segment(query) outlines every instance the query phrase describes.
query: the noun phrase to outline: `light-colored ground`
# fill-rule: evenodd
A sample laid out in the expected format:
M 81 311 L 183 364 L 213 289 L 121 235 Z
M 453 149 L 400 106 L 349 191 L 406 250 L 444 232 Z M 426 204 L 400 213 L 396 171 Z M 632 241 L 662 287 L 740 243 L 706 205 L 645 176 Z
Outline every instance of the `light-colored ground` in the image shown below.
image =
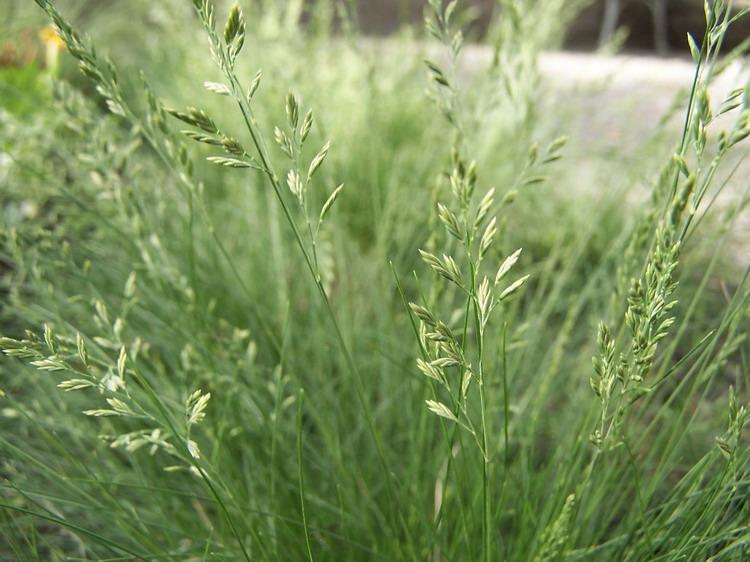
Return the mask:
M 694 78 L 695 66 L 691 60 L 683 57 L 668 58 L 637 55 L 606 55 L 566 52 L 549 52 L 540 56 L 539 65 L 545 84 L 564 97 L 572 112 L 581 116 L 577 125 L 591 138 L 604 142 L 639 141 L 656 130 L 662 118 L 672 106 L 683 107 L 687 102 L 687 92 Z M 718 103 L 731 91 L 748 83 L 750 71 L 739 63 L 733 63 L 716 79 L 710 90 L 711 99 Z M 468 68 L 479 68 L 490 59 L 490 51 L 483 47 L 471 46 L 465 51 L 465 62 Z M 581 111 L 575 111 L 577 105 Z
M 573 178 L 568 178 L 566 184 L 576 186 L 570 196 L 576 199 L 594 197 L 602 190 L 622 188 L 633 201 L 647 197 L 656 172 L 678 143 L 682 133 L 689 92 L 695 73 L 695 64 L 688 58 L 661 58 L 639 55 L 604 55 L 564 52 L 550 52 L 542 55 L 539 62 L 545 101 L 542 124 L 569 136 L 568 156 L 575 162 Z M 723 212 L 730 210 L 750 185 L 750 140 L 730 155 L 722 165 L 713 185 L 718 186 L 726 180 L 727 186 L 716 200 L 716 207 Z M 749 64 L 733 63 L 714 79 L 708 90 L 715 111 L 731 91 L 750 84 Z M 740 269 L 750 266 L 750 209 L 744 209 L 732 231 L 730 243 Z M 487 48 L 474 46 L 466 48 L 464 62 L 467 72 L 478 71 L 489 63 L 491 54 Z M 737 111 L 716 120 L 709 129 L 709 141 L 715 141 L 720 129 L 729 129 L 737 118 Z M 548 188 L 556 189 L 553 180 Z
M 541 87 L 545 94 L 540 123 L 549 130 L 541 133 L 564 134 L 571 138 L 565 154 L 575 162 L 573 184 L 572 197 L 594 197 L 604 189 L 625 189 L 629 198 L 640 199 L 647 197 L 656 172 L 678 144 L 682 132 L 690 87 L 695 76 L 695 64 L 687 57 L 656 57 L 637 54 L 605 55 L 569 52 L 547 52 L 540 57 Z M 728 178 L 727 187 L 718 200 L 719 207 L 727 209 L 750 184 L 750 138 L 725 161 L 717 175 L 716 186 Z M 750 64 L 735 62 L 713 80 L 708 93 L 715 110 L 729 93 L 750 84 Z M 493 55 L 489 48 L 469 45 L 462 54 L 463 70 L 470 74 L 487 68 Z M 750 211 L 745 211 L 734 231 L 738 259 L 750 265 Z M 720 129 L 730 129 L 737 117 L 736 111 L 714 122 L 709 129 L 709 142 L 715 142 Z M 440 49 L 436 48 L 430 55 L 439 58 Z M 547 188 L 556 189 L 553 181 Z
M 588 134 L 605 142 L 636 142 L 655 132 L 661 120 L 673 105 L 684 107 L 687 102 L 686 95 L 694 77 L 695 67 L 692 61 L 681 58 L 662 58 L 623 55 L 609 56 L 569 53 L 549 53 L 542 56 L 540 63 L 541 73 L 553 88 L 564 94 L 570 94 L 570 101 L 585 104 L 585 122 L 578 125 L 588 129 Z M 739 63 L 735 63 L 718 76 L 710 89 L 710 97 L 719 104 L 733 89 L 746 84 L 750 75 Z
M 695 67 L 691 60 L 620 55 L 609 56 L 569 53 L 547 53 L 539 60 L 544 82 L 564 103 L 568 110 L 570 132 L 573 142 L 579 146 L 578 157 L 582 174 L 601 173 L 601 158 L 606 158 L 608 151 L 619 156 L 623 153 L 636 153 L 638 146 L 668 148 L 670 141 L 676 144 L 681 134 L 690 85 L 694 79 Z M 746 142 L 726 160 L 717 177 L 716 186 L 727 178 L 727 187 L 717 199 L 718 207 L 729 209 L 750 186 L 750 145 Z M 734 63 L 714 80 L 708 91 L 715 110 L 732 90 L 750 85 L 750 71 L 747 64 Z M 744 210 L 739 217 L 731 238 L 733 252 L 741 269 L 750 265 L 750 210 Z M 734 112 L 714 122 L 709 130 L 709 137 L 715 139 L 720 129 L 732 127 L 738 113 Z M 629 179 L 632 196 L 638 196 L 639 187 L 647 188 L 648 178 L 634 178 Z M 660 132 L 665 142 L 649 145 L 648 140 Z M 661 120 L 670 115 L 664 126 Z M 584 185 L 597 183 L 588 181 Z

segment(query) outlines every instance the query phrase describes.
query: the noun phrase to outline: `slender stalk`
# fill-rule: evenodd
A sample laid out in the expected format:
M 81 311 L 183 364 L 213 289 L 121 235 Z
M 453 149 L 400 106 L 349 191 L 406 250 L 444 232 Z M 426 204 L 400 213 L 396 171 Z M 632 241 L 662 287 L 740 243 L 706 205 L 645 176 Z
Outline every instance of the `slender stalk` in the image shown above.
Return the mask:
M 482 324 L 482 315 L 476 293 L 476 271 L 474 263 L 470 261 L 471 267 L 471 292 L 473 304 L 474 320 L 475 325 L 478 363 L 477 370 L 480 417 L 480 423 L 482 463 L 482 524 L 484 561 L 488 562 L 492 561 L 491 508 L 490 488 L 491 484 L 490 467 L 489 432 L 487 417 L 487 408 L 485 394 L 484 351 L 484 328 Z
M 307 521 L 305 506 L 305 491 L 303 467 L 303 439 L 302 435 L 303 429 L 303 415 L 304 389 L 300 389 L 298 396 L 297 427 L 297 453 L 298 479 L 300 507 L 308 559 L 310 562 L 314 562 L 310 538 L 310 534 Z
M 509 407 L 508 373 L 507 362 L 507 322 L 503 324 L 502 343 L 502 370 L 504 413 L 504 462 L 503 491 L 505 487 L 510 466 L 509 435 L 510 414 Z
M 365 394 L 363 378 L 354 360 L 316 266 L 308 251 L 297 223 L 282 192 L 278 177 L 273 170 L 262 136 L 256 128 L 250 105 L 215 32 L 204 20 L 204 26 L 217 52 L 221 58 L 220 65 L 230 85 L 231 91 L 241 113 L 244 122 L 263 169 L 272 187 L 294 236 L 297 245 L 303 257 L 306 266 L 314 281 L 317 290 L 324 304 L 335 333 L 338 344 L 344 356 L 347 366 L 355 376 L 355 386 L 357 398 L 361 406 L 371 435 L 375 444 L 379 460 L 386 475 L 386 481 L 390 499 L 393 502 L 397 496 L 393 481 L 394 477 L 385 453 L 381 438 L 372 415 L 370 406 Z M 400 503 L 396 502 L 398 516 L 407 538 L 407 543 L 410 549 L 414 550 L 414 543 Z

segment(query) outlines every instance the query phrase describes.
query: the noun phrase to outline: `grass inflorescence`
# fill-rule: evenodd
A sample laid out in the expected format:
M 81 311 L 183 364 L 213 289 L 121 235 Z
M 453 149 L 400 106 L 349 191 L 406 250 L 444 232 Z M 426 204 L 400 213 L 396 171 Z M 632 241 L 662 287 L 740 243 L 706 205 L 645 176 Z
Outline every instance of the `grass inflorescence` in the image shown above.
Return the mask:
M 153 39 L 131 47 L 94 17 L 88 38 L 60 1 L 39 0 L 26 17 L 53 24 L 66 49 L 55 72 L 40 70 L 33 88 L 7 80 L 14 101 L 33 94 L 40 103 L 1 102 L 0 349 L 0 558 L 11 560 L 744 560 L 750 553 L 747 426 L 748 373 L 746 331 L 750 301 L 741 235 L 749 188 L 742 173 L 750 127 L 750 92 L 744 83 L 715 100 L 713 84 L 744 51 L 722 55 L 723 36 L 749 12 L 722 1 L 705 4 L 706 36 L 688 40 L 696 71 L 690 88 L 675 98 L 681 120 L 667 119 L 635 158 L 626 149 L 592 164 L 565 134 L 564 101 L 546 86 L 536 65 L 543 49 L 555 46 L 581 2 L 500 0 L 485 38 L 472 36 L 472 12 L 463 2 L 428 0 L 424 28 L 379 45 L 358 37 L 355 5 L 348 1 L 229 3 L 209 0 L 175 1 L 171 11 L 136 2 L 130 8 L 155 27 L 119 31 Z M 601 165 L 596 196 L 581 188 L 582 169 Z

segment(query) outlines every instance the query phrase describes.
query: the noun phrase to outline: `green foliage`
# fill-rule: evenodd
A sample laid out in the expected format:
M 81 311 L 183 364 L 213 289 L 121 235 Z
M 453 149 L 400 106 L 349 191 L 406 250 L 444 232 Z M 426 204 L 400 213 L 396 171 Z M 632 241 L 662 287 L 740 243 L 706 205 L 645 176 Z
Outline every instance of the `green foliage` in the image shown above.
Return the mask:
M 565 102 L 541 84 L 535 60 L 565 30 L 556 10 L 502 0 L 488 38 L 493 55 L 472 64 L 460 23 L 471 18 L 462 3 L 429 1 L 424 42 L 374 44 L 350 34 L 354 26 L 347 2 L 242 4 L 195 0 L 151 31 L 120 19 L 142 56 L 131 59 L 116 32 L 103 52 L 96 23 L 90 40 L 49 0 L 36 0 L 67 42 L 62 81 L 32 67 L 0 74 L 5 96 L 0 114 L 0 328 L 0 559 L 335 560 L 742 560 L 748 556 L 747 321 L 750 298 L 735 239 L 749 197 L 732 182 L 748 136 L 749 92 L 740 87 L 718 102 L 709 98 L 710 85 L 725 65 L 717 58 L 722 36 L 738 14 L 721 1 L 707 8 L 708 34 L 694 45 L 697 77 L 686 100 L 682 135 L 665 125 L 636 160 L 617 153 L 598 163 L 568 152 L 570 144 L 558 131 Z M 581 184 L 582 168 L 595 165 L 604 180 L 592 197 Z M 147 20 L 150 2 L 127 10 Z M 580 1 L 554 3 L 571 14 Z M 648 194 L 634 177 L 650 178 Z M 77 64 L 88 85 L 71 74 Z
M 35 65 L 0 68 L 0 108 L 12 114 L 19 116 L 33 114 L 41 104 L 50 103 L 50 97 L 41 72 Z

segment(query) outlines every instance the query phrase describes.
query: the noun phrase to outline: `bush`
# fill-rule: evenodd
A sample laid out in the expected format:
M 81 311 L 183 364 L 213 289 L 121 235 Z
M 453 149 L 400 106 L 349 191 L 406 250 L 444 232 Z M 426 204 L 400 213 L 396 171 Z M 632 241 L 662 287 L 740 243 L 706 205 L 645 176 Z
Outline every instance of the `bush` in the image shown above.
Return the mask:
M 565 143 L 546 107 L 565 103 L 543 88 L 535 66 L 546 36 L 562 36 L 556 9 L 507 0 L 493 25 L 493 56 L 480 71 L 462 62 L 461 8 L 430 0 L 427 41 L 372 45 L 348 33 L 346 9 L 322 2 L 301 27 L 294 3 L 253 13 L 194 0 L 196 19 L 165 23 L 149 46 L 158 57 L 137 78 L 96 51 L 47 0 L 36 1 L 56 25 L 70 55 L 95 88 L 82 90 L 63 81 L 35 82 L 53 101 L 30 112 L 7 106 L 2 113 L 2 318 L 2 527 L 4 559 L 345 560 L 743 559 L 747 554 L 746 341 L 748 291 L 731 245 L 747 193 L 721 195 L 736 172 L 731 158 L 750 131 L 747 90 L 740 88 L 718 103 L 709 99 L 707 88 L 728 62 L 716 55 L 732 15 L 721 1 L 708 14 L 709 33 L 694 50 L 697 73 L 686 103 L 683 133 L 637 160 L 614 156 L 601 164 L 610 184 L 594 197 L 579 189 L 583 161 L 564 157 Z M 649 194 L 628 180 L 634 166 L 653 182 Z M 559 0 L 559 10 L 578 6 Z

